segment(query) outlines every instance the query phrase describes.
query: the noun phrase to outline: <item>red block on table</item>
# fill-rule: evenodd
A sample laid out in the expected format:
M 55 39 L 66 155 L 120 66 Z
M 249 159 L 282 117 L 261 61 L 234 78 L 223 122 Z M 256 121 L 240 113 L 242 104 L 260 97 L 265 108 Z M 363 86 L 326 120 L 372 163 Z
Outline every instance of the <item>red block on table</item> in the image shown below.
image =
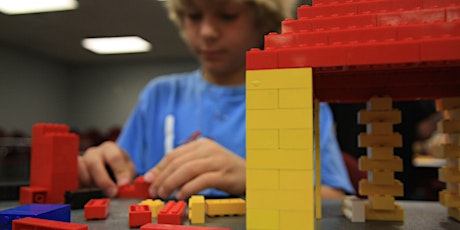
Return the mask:
M 140 230 L 232 230 L 229 228 L 207 227 L 205 226 L 189 226 L 179 225 L 160 224 L 156 224 L 151 223 L 141 226 Z
M 152 221 L 151 210 L 149 206 L 147 205 L 130 205 L 129 208 L 129 226 L 132 227 L 139 227 L 145 224 L 153 222 Z
M 123 186 L 118 187 L 118 192 L 117 197 L 120 198 L 133 198 L 146 199 L 151 197 L 148 193 L 148 189 L 150 185 L 150 183 L 145 182 L 143 176 L 140 176 L 135 179 L 133 184 L 130 184 Z
M 180 225 L 184 222 L 185 218 L 185 207 L 188 205 L 183 201 L 181 200 L 177 202 L 171 200 L 162 208 L 158 214 L 158 221 L 156 221 L 160 224 L 175 224 Z
M 48 191 L 48 189 L 40 187 L 31 186 L 29 187 L 21 187 L 20 190 L 20 199 L 19 201 L 21 205 L 23 205 L 33 203 L 46 203 L 47 199 L 46 199 Z
M 25 218 L 24 218 L 13 220 L 12 225 L 12 229 L 15 230 L 88 230 L 88 226 L 87 225 L 71 223 L 42 219 L 27 217 Z
M 109 210 L 110 203 L 110 199 L 91 199 L 85 204 L 84 209 L 84 215 L 85 219 L 89 220 L 90 219 L 104 219 L 107 217 Z

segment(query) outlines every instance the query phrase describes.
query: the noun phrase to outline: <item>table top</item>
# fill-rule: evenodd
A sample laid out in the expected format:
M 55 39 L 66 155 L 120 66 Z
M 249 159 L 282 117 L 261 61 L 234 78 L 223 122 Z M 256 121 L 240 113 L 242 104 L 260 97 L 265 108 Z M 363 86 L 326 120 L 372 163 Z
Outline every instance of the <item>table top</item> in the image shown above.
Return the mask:
M 396 201 L 405 209 L 405 222 L 369 221 L 365 223 L 352 223 L 341 214 L 341 202 L 338 200 L 323 200 L 323 219 L 316 221 L 316 229 L 383 229 L 387 230 L 396 229 L 425 229 L 429 230 L 436 229 L 448 229 L 446 230 L 460 229 L 460 223 L 455 220 L 448 217 L 446 208 L 437 202 L 413 201 Z M 75 223 L 87 224 L 90 230 L 93 229 L 102 230 L 106 229 L 121 230 L 130 229 L 128 225 L 128 207 L 132 204 L 137 204 L 141 200 L 131 199 L 112 199 L 110 205 L 110 210 L 109 215 L 106 220 L 92 220 L 88 221 L 84 219 L 84 209 L 72 210 L 71 215 L 71 221 Z M 230 228 L 233 230 L 245 230 L 245 216 L 235 216 L 233 217 L 206 217 L 206 222 L 205 226 L 222 227 Z M 17 201 L 0 202 L 0 210 L 15 207 L 19 205 Z M 156 218 L 152 221 L 156 224 Z

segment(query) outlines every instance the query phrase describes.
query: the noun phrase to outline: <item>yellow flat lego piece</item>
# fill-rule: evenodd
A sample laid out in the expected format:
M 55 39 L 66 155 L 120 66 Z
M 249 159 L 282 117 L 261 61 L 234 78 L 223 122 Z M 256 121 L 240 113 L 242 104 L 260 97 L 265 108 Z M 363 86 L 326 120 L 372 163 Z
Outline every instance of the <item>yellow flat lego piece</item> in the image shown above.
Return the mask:
M 272 209 L 295 210 L 314 211 L 314 197 L 313 195 L 314 191 L 313 187 L 306 190 L 263 190 L 247 189 L 246 196 L 248 209 Z
M 388 123 L 397 124 L 401 123 L 401 112 L 400 110 L 392 109 L 394 110 L 386 111 L 376 111 L 360 110 L 358 113 L 358 124 L 364 124 L 373 123 L 384 122 Z
M 393 123 L 379 122 L 377 123 L 370 123 L 366 125 L 366 131 L 368 134 L 381 135 L 389 135 L 393 134 Z
M 397 156 L 393 156 L 393 158 L 389 160 L 371 159 L 366 156 L 361 156 L 359 159 L 358 164 L 359 162 L 359 168 L 361 171 L 378 170 L 396 171 L 399 172 L 403 170 L 403 163 L 401 158 Z
M 294 88 L 312 88 L 312 72 L 311 68 L 288 68 L 284 69 L 280 69 L 258 70 L 246 70 L 246 89 L 271 89 Z
M 390 97 L 384 96 L 386 97 L 371 97 L 367 103 L 366 106 L 367 110 L 376 111 L 380 111 L 391 110 L 392 108 L 392 98 Z
M 440 111 L 443 110 L 448 110 L 460 108 L 460 97 L 453 97 L 451 98 L 444 98 L 438 99 L 435 101 L 436 105 L 436 110 Z
M 299 89 L 279 89 L 279 107 L 282 108 L 312 108 L 312 92 L 313 92 L 311 88 L 303 88 Z
M 150 207 L 152 216 L 154 218 L 156 218 L 161 209 L 164 207 L 164 203 L 162 200 L 158 199 L 153 200 L 151 199 L 147 199 L 142 201 L 138 204 L 143 205 L 147 205 Z
M 313 129 L 280 129 L 279 132 L 280 139 L 279 140 L 280 144 L 279 145 L 281 149 L 312 149 L 313 147 Z
M 279 110 L 246 110 L 246 125 L 247 129 L 259 129 L 282 128 L 303 128 L 312 129 L 313 127 L 312 115 L 313 109 L 281 109 Z
M 263 90 L 247 90 L 246 93 L 246 107 L 248 110 L 251 109 L 274 109 L 279 108 L 279 97 L 278 90 L 276 89 L 265 89 Z
M 200 195 L 193 195 L 195 196 L 191 196 L 188 202 L 189 211 L 188 213 L 189 219 L 192 224 L 200 224 L 205 223 L 205 200 L 204 196 Z
M 364 133 L 360 133 L 358 137 L 358 146 L 361 147 L 377 147 L 381 146 L 392 147 L 402 147 L 402 136 L 398 133 L 394 133 L 390 135 L 377 135 Z
M 382 194 L 396 196 L 403 196 L 404 192 L 403 185 L 400 181 L 394 179 L 394 183 L 390 185 L 384 184 L 386 185 L 370 184 L 367 179 L 363 179 L 359 181 L 359 194 L 361 195 L 365 195 Z
M 393 196 L 387 195 L 370 195 L 368 196 L 369 204 L 370 208 L 376 210 L 394 210 L 395 206 L 394 207 L 395 199 Z
M 279 130 L 277 129 L 247 129 L 246 136 L 246 141 L 247 149 L 279 149 Z
M 395 207 L 393 210 L 379 210 L 371 209 L 369 205 L 365 205 L 366 216 L 366 220 L 390 221 L 404 221 L 404 211 L 401 206 L 400 206 L 394 203 Z
M 265 170 L 261 169 L 247 169 L 246 171 L 247 189 L 280 189 L 280 174 L 279 170 L 274 169 L 270 170 L 266 169 Z

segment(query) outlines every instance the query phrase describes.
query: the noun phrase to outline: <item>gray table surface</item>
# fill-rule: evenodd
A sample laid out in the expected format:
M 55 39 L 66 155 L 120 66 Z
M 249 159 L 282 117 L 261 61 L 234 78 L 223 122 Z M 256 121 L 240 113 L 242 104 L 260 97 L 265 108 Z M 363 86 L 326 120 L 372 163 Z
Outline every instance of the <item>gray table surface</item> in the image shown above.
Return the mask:
M 316 229 L 332 230 L 341 229 L 361 229 L 384 230 L 401 229 L 434 230 L 439 229 L 460 230 L 460 223 L 455 220 L 448 217 L 446 208 L 437 202 L 407 201 L 397 201 L 405 210 L 405 222 L 392 222 L 370 221 L 363 223 L 352 223 L 341 214 L 341 202 L 338 200 L 323 200 L 323 218 L 316 221 Z M 131 204 L 136 204 L 141 200 L 129 199 L 111 199 L 110 212 L 107 220 L 94 220 L 88 221 L 84 219 L 84 213 L 83 209 L 71 211 L 71 221 L 75 223 L 87 224 L 90 230 L 105 230 L 130 229 L 128 226 L 128 206 Z M 206 217 L 206 226 L 221 227 L 231 228 L 233 230 L 245 230 L 245 216 L 236 216 L 234 217 Z M 0 202 L 0 210 L 19 206 L 18 202 L 10 201 Z M 156 224 L 156 218 L 152 221 Z

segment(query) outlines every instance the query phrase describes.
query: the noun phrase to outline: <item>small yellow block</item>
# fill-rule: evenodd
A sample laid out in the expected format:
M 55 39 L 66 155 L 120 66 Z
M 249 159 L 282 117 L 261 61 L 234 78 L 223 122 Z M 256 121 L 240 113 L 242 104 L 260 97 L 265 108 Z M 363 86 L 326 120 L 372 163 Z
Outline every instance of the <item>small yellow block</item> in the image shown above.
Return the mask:
M 393 210 L 377 210 L 373 209 L 368 205 L 366 205 L 366 220 L 370 220 L 389 221 L 404 221 L 404 211 L 400 205 L 395 204 L 394 203 L 395 207 Z
M 205 201 L 204 196 L 200 195 L 195 195 L 190 197 L 188 204 L 189 208 L 189 214 L 188 212 L 190 222 L 193 224 L 200 224 L 205 223 Z
M 246 138 L 246 143 L 247 149 L 279 149 L 279 133 L 278 129 L 247 129 Z
M 164 207 L 164 203 L 162 200 L 158 199 L 153 200 L 151 199 L 147 199 L 142 201 L 138 204 L 143 205 L 148 205 L 150 208 L 152 213 L 152 217 L 155 218 L 156 218 L 161 209 Z
M 388 123 L 397 124 L 401 123 L 401 111 L 399 110 L 393 109 L 395 110 L 385 111 L 376 111 L 360 110 L 358 113 L 358 124 L 362 124 L 375 123 L 383 122 Z
M 304 88 L 306 89 L 300 88 L 302 89 L 279 89 L 279 107 L 282 108 L 313 108 L 312 92 L 313 92 L 311 88 Z
M 393 196 L 387 195 L 369 195 L 368 198 L 370 207 L 375 210 L 394 210 L 395 206 L 394 207 L 395 199 Z
M 460 197 L 458 194 L 451 192 L 447 190 L 443 190 L 439 192 L 439 199 L 440 203 L 447 207 L 452 208 L 460 208 Z
M 293 88 L 312 88 L 312 72 L 311 68 L 288 68 L 284 69 L 280 69 L 258 70 L 250 70 L 246 71 L 246 89 L 270 89 Z
M 206 199 L 205 204 L 206 202 L 206 214 L 209 216 L 220 216 L 231 215 L 229 216 L 238 215 L 244 215 L 246 211 L 246 205 L 245 200 L 244 200 L 240 198 L 231 198 L 227 199 Z
M 312 211 L 304 211 L 284 210 L 280 210 L 280 230 L 311 229 L 315 229 L 315 223 L 314 212 Z
M 246 178 L 247 182 L 246 185 L 247 189 L 279 189 L 280 187 L 280 174 L 279 170 L 273 169 L 272 170 L 266 169 L 265 170 L 261 169 L 247 169 L 246 172 Z
M 313 109 L 282 109 L 278 110 L 246 110 L 246 129 L 261 129 L 284 128 L 302 128 L 313 129 L 313 122 L 312 115 Z
M 255 150 L 247 149 L 246 166 L 247 168 L 256 169 L 313 169 L 313 149 L 295 149 L 263 150 Z
M 276 230 L 280 229 L 280 215 L 279 210 L 271 209 L 249 209 L 248 207 L 246 218 L 246 229 L 257 229 Z
M 280 134 L 280 144 L 279 144 L 281 149 L 313 149 L 313 129 L 281 129 L 279 130 Z
M 438 179 L 443 182 L 456 182 L 460 181 L 460 171 L 454 168 L 452 168 L 442 167 L 438 169 Z
M 314 174 L 313 170 L 280 170 L 279 174 L 280 176 L 280 189 L 285 190 L 305 190 L 312 189 L 313 185 L 314 178 Z

